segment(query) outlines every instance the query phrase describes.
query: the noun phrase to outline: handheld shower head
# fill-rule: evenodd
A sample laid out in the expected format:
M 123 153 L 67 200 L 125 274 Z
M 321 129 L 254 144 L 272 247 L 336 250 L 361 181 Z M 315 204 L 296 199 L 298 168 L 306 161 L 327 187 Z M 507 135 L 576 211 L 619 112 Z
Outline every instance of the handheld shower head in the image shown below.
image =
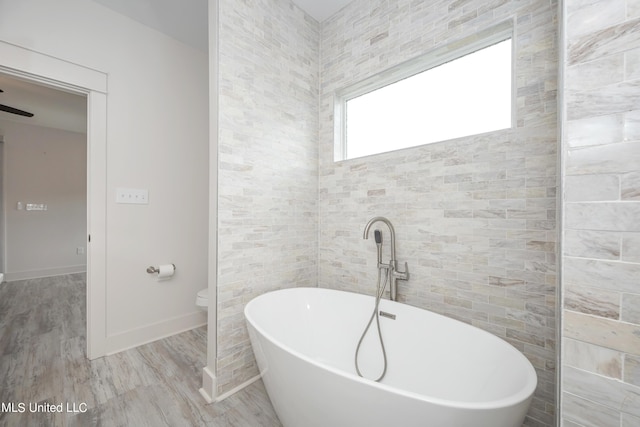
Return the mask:
M 380 230 L 376 229 L 375 231 L 374 229 L 374 236 L 377 248 L 377 257 L 378 267 L 382 262 L 382 234 Z

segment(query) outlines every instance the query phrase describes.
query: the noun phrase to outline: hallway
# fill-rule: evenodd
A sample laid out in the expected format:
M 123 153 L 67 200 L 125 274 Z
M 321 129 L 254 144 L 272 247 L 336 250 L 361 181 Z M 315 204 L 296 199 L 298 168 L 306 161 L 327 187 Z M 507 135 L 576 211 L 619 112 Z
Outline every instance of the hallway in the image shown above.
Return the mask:
M 85 312 L 86 290 L 84 273 L 0 284 L 0 376 L 2 383 L 0 390 L 0 426 L 204 426 L 280 426 L 260 380 L 220 403 L 207 405 L 199 393 L 202 370 L 206 360 L 206 326 L 93 361 L 85 358 Z

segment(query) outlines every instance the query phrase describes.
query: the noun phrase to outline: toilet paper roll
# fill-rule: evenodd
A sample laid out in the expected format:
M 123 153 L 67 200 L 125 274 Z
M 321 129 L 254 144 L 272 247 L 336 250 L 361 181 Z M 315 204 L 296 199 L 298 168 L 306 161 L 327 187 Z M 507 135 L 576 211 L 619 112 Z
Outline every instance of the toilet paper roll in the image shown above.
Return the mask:
M 175 271 L 175 266 L 172 264 L 163 264 L 165 265 L 160 265 L 158 269 L 158 277 L 159 279 L 166 278 L 173 276 L 173 275 Z

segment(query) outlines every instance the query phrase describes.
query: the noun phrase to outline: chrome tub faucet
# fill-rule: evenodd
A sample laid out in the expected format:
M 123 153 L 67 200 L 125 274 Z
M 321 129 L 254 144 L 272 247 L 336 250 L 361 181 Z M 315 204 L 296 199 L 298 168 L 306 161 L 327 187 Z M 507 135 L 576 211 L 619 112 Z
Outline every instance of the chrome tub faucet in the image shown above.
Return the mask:
M 385 223 L 389 229 L 391 244 L 391 259 L 388 264 L 381 263 L 381 237 L 376 233 L 376 243 L 378 246 L 378 268 L 385 268 L 387 271 L 390 284 L 390 298 L 393 302 L 397 300 L 397 280 L 408 280 L 409 278 L 408 264 L 405 261 L 405 271 L 398 271 L 397 265 L 395 239 L 395 231 L 393 226 L 387 218 L 379 216 L 371 219 L 366 224 L 363 234 L 363 239 L 368 239 L 369 230 L 374 223 L 379 222 Z

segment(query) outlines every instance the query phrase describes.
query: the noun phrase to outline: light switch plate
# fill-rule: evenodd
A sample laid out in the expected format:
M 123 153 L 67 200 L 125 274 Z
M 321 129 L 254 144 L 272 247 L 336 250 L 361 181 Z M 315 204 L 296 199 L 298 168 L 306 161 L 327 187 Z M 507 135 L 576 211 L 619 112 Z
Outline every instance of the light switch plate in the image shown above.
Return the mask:
M 148 190 L 146 189 L 116 188 L 116 203 L 127 204 L 148 204 Z

